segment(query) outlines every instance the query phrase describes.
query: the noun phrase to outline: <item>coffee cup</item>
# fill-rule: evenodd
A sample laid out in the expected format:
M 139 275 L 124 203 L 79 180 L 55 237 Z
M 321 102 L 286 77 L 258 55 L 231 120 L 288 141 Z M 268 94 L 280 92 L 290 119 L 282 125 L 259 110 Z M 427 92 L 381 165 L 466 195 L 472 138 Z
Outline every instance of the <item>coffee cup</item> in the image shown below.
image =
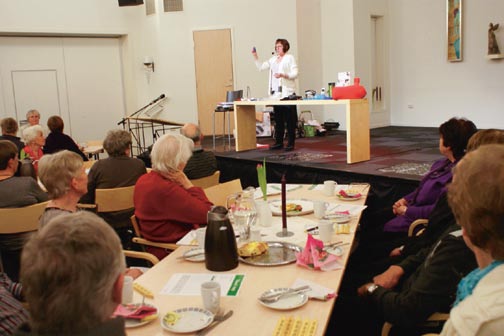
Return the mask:
M 220 307 L 220 296 L 221 288 L 219 283 L 214 281 L 204 282 L 201 286 L 201 292 L 203 304 L 204 308 L 209 311 L 216 315 Z
M 324 181 L 323 192 L 326 196 L 334 196 L 337 183 L 335 181 L 331 180 L 326 180 L 328 181 Z
M 328 203 L 320 200 L 317 200 L 313 201 L 314 216 L 318 219 L 320 219 L 324 217 L 325 216 L 328 205 Z
M 319 237 L 324 243 L 328 243 L 331 242 L 333 236 L 334 230 L 334 225 L 332 221 L 328 220 L 320 220 L 318 224 L 319 233 Z

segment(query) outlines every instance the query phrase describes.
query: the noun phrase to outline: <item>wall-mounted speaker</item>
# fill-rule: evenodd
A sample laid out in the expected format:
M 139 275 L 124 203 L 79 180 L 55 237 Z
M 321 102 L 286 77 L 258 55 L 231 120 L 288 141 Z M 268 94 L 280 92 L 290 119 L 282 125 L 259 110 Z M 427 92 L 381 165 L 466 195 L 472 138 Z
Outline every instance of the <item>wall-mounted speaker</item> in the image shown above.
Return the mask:
M 134 6 L 141 5 L 145 2 L 142 0 L 118 0 L 119 5 L 120 7 L 125 6 Z

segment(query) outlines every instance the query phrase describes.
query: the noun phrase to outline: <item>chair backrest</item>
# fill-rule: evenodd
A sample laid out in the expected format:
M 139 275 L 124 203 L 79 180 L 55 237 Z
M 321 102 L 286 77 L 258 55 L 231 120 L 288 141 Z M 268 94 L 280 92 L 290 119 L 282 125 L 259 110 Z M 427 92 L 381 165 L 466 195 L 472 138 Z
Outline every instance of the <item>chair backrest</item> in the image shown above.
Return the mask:
M 216 171 L 212 175 L 197 179 L 192 179 L 191 181 L 193 185 L 199 187 L 203 189 L 214 186 L 219 184 L 220 171 Z
M 134 188 L 134 184 L 133 186 L 116 188 L 104 189 L 96 189 L 95 193 L 95 202 L 97 206 L 97 213 L 106 212 L 111 212 L 130 209 L 134 207 L 133 198 Z
M 234 91 L 227 91 L 226 96 L 226 102 L 233 102 L 239 100 L 243 97 L 243 90 L 238 90 Z
M 84 168 L 87 170 L 91 168 L 97 161 L 98 160 L 90 160 L 88 161 L 84 161 L 83 164 Z
M 223 183 L 204 189 L 204 191 L 208 199 L 215 205 L 220 205 L 226 207 L 226 201 L 228 196 L 235 193 L 242 191 L 241 181 L 238 178 L 229 182 Z
M 18 208 L 6 208 L 0 209 L 0 234 L 10 234 L 34 231 L 38 230 L 39 223 L 39 219 L 43 213 L 48 203 L 49 202 L 45 202 Z
M 146 260 L 150 262 L 153 265 L 157 265 L 155 264 L 159 263 L 159 259 L 154 255 L 150 253 L 146 252 L 135 251 L 129 250 L 123 250 L 123 254 L 127 257 L 133 258 Z
M 135 215 L 132 215 L 130 218 L 134 231 L 136 237 L 142 237 L 139 227 L 138 222 Z

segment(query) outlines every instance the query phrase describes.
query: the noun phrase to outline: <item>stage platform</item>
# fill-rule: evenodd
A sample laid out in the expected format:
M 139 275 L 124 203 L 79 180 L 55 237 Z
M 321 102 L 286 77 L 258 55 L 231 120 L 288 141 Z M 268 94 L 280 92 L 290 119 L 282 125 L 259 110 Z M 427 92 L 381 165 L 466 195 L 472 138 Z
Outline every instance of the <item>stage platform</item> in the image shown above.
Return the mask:
M 266 160 L 268 182 L 278 183 L 284 173 L 288 183 L 321 183 L 325 180 L 334 180 L 342 184 L 354 182 L 371 184 L 371 192 L 367 203 L 373 207 L 397 200 L 417 187 L 423 175 L 434 161 L 443 157 L 439 152 L 439 128 L 409 127 L 390 126 L 371 130 L 371 159 L 365 162 L 350 164 L 346 164 L 346 132 L 337 130 L 327 136 L 296 139 L 295 151 L 271 150 L 264 148 L 240 152 L 223 145 L 223 139 L 217 139 L 216 155 L 221 176 L 221 182 L 239 178 L 243 187 L 258 186 L 256 170 L 256 165 Z M 273 138 L 257 138 L 258 144 L 266 145 L 274 143 Z M 211 137 L 207 137 L 203 147 L 211 150 Z

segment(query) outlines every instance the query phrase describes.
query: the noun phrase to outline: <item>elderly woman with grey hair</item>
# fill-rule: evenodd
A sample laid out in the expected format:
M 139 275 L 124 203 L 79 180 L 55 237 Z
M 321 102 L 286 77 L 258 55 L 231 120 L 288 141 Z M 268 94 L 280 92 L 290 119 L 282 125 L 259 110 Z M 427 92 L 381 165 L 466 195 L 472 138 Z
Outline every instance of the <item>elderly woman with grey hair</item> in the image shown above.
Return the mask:
M 32 160 L 35 171 L 38 175 L 38 163 L 44 154 L 42 149 L 45 144 L 45 140 L 43 128 L 39 125 L 35 125 L 26 128 L 23 132 L 23 136 L 26 146 L 21 150 L 20 157 L 21 160 L 28 158 Z
M 79 199 L 87 192 L 87 184 L 88 180 L 83 163 L 82 158 L 77 154 L 68 150 L 64 150 L 53 154 L 47 154 L 40 160 L 39 177 L 49 194 L 50 200 L 43 214 L 39 220 L 39 227 L 43 227 L 53 218 L 64 214 L 76 212 Z
M 212 205 L 201 188 L 195 187 L 183 172 L 185 166 L 192 154 L 193 141 L 179 134 L 165 134 L 155 142 L 151 155 L 153 166 L 153 171 L 142 176 L 138 181 L 135 187 L 134 197 L 135 213 L 143 236 L 151 241 L 174 243 L 190 231 L 206 224 L 207 213 Z M 166 256 L 167 252 L 160 248 L 148 248 L 149 252 L 153 253 L 160 259 Z

